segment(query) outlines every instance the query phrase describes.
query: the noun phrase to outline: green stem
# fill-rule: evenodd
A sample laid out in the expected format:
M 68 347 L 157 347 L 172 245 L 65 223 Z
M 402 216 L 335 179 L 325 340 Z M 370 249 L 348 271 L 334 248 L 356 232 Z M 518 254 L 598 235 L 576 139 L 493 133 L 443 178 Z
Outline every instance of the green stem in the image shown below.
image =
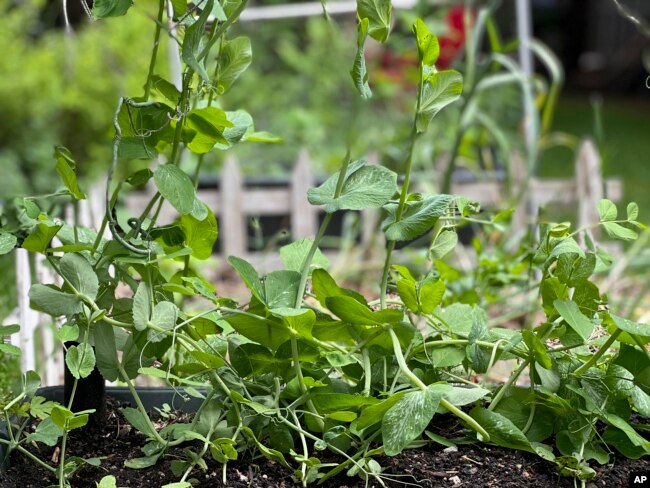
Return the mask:
M 384 262 L 380 284 L 380 309 L 386 309 L 387 296 L 388 280 L 390 270 L 391 256 L 393 251 L 395 247 L 395 241 L 388 241 L 386 249 L 386 253 Z
M 67 439 L 67 428 L 63 431 L 59 462 L 58 478 L 59 482 L 59 488 L 66 488 L 65 483 L 65 476 L 64 472 L 65 462 L 65 455 Z
M 153 45 L 147 78 L 145 86 L 144 98 L 145 102 L 149 100 L 151 88 L 153 80 L 152 80 L 157 59 L 158 50 L 160 41 L 160 37 L 163 20 L 163 16 L 166 4 L 166 0 L 159 0 L 159 6 Z
M 291 342 L 291 347 L 293 364 L 295 373 L 298 380 L 299 386 L 302 394 L 307 395 L 307 389 L 304 383 L 304 378 L 302 373 L 301 366 L 297 344 L 297 338 L 292 335 Z M 324 429 L 324 423 L 311 399 L 307 397 L 306 404 L 308 409 L 314 416 L 314 418 L 320 429 Z
M 501 388 L 497 393 L 488 407 L 488 410 L 494 410 L 512 385 L 518 378 L 522 374 L 525 369 L 530 363 L 531 359 L 529 358 L 522 362 L 522 364 L 518 367 L 516 371 L 512 373 L 508 380 Z
M 622 330 L 617 328 L 611 335 L 608 339 L 592 357 L 584 364 L 574 371 L 574 374 L 579 377 L 589 370 L 592 366 L 596 365 L 598 361 L 603 355 L 612 345 L 616 341 Z
M 440 405 L 442 406 L 454 415 L 467 423 L 472 429 L 478 433 L 482 442 L 490 442 L 490 436 L 488 432 L 474 419 L 444 398 L 440 398 Z
M 22 446 L 16 444 L 15 448 L 17 451 L 24 455 L 37 464 L 50 472 L 57 475 L 57 469 L 49 465 L 34 455 Z
M 248 0 L 242 0 L 241 2 L 229 17 L 219 26 L 210 39 L 206 42 L 205 46 L 197 58 L 199 62 L 205 58 L 208 54 L 214 44 L 236 20 L 245 8 L 247 4 Z
M 396 359 L 401 372 L 408 378 L 413 385 L 419 388 L 423 391 L 426 391 L 427 385 L 414 374 L 410 369 L 406 363 L 404 356 L 402 352 L 401 345 L 397 336 L 392 327 L 388 327 L 387 329 L 391 338 Z
M 143 416 L 147 425 L 154 440 L 164 446 L 168 445 L 166 440 L 161 437 L 149 417 L 148 413 L 141 400 L 132 382 L 128 376 L 122 365 L 118 363 L 119 372 L 133 397 L 138 409 Z

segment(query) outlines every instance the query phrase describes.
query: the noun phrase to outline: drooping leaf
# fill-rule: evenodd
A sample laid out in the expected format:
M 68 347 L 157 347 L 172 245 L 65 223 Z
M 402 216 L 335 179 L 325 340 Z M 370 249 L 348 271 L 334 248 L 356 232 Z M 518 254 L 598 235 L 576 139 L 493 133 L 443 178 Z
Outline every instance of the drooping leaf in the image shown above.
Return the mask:
M 76 253 L 66 253 L 59 262 L 61 273 L 66 282 L 73 287 L 78 292 L 88 297 L 93 300 L 96 298 L 99 287 L 99 283 L 98 278 L 92 266 L 83 255 Z
M 349 165 L 340 196 L 335 199 L 335 191 L 338 179 L 338 174 L 331 177 L 320 186 L 309 190 L 308 195 L 309 202 L 314 205 L 324 205 L 324 209 L 328 214 L 342 209 L 355 210 L 361 210 L 381 207 L 394 195 L 396 188 L 397 174 L 381 166 L 368 166 L 362 161 L 357 161 Z
M 153 301 L 151 290 L 148 284 L 144 281 L 139 284 L 133 299 L 133 320 L 136 330 L 145 330 L 148 326 L 152 311 L 152 299 Z
M 214 0 L 207 0 L 200 15 L 190 26 L 186 28 L 181 51 L 181 55 L 184 62 L 201 77 L 204 83 L 209 84 L 210 78 L 205 68 L 203 61 L 198 59 L 202 49 L 202 39 L 205 32 L 205 28 L 206 22 L 213 8 Z
M 93 348 L 87 343 L 83 343 L 76 346 L 70 346 L 66 352 L 65 361 L 67 366 L 72 375 L 77 379 L 85 378 L 91 374 L 95 366 L 96 362 L 95 354 Z
M 253 127 L 253 120 L 250 114 L 243 110 L 226 112 L 227 119 L 233 126 L 224 128 L 222 135 L 225 143 L 217 141 L 215 146 L 217 149 L 224 150 L 231 148 L 243 139 Z
M 129 9 L 133 4 L 133 0 L 96 0 L 93 2 L 92 13 L 93 17 L 97 20 L 104 18 L 122 16 L 126 14 Z
M 474 407 L 469 413 L 487 432 L 490 436 L 490 441 L 495 444 L 504 447 L 522 450 L 530 452 L 535 452 L 530 442 L 518 427 L 514 423 L 504 416 L 496 412 L 480 407 Z
M 57 287 L 50 285 L 35 284 L 30 288 L 29 295 L 31 307 L 56 317 L 66 315 L 73 315 L 82 311 L 82 302 L 80 298 L 74 295 L 60 291 Z
M 56 170 L 61 180 L 72 196 L 76 200 L 81 200 L 86 198 L 86 196 L 79 188 L 75 171 L 76 164 L 70 152 L 67 148 L 60 146 L 56 146 L 54 155 L 57 161 Z
M 228 259 L 229 264 L 235 269 L 248 288 L 259 301 L 264 302 L 265 298 L 260 278 L 257 272 L 253 266 L 242 258 L 231 256 Z
M 432 73 L 424 83 L 416 123 L 418 132 L 425 132 L 430 122 L 443 108 L 457 100 L 462 93 L 463 87 L 463 79 L 461 74 L 454 70 L 445 70 Z
M 398 204 L 394 203 L 385 204 L 383 208 L 389 216 L 382 222 L 382 229 L 385 233 L 388 240 L 397 241 L 411 240 L 416 238 L 433 228 L 438 219 L 447 213 L 451 204 L 455 200 L 453 195 L 439 194 L 440 195 L 429 196 L 421 200 L 406 203 L 400 219 L 396 222 Z
M 609 316 L 616 326 L 620 329 L 630 334 L 634 334 L 640 338 L 642 338 L 646 341 L 650 340 L 650 325 L 638 323 L 613 314 L 610 314 Z
M 419 56 L 421 63 L 428 66 L 433 66 L 436 62 L 440 53 L 440 49 L 437 37 L 431 33 L 422 20 L 418 17 L 413 26 L 413 31 L 416 37 Z
M 218 92 L 224 94 L 249 66 L 252 60 L 252 52 L 250 38 L 241 36 L 230 40 L 224 40 L 219 55 L 219 64 L 216 78 L 217 82 L 216 84 Z
M 358 24 L 357 43 L 357 50 L 353 66 L 350 73 L 355 86 L 362 98 L 367 99 L 372 98 L 372 92 L 369 86 L 368 81 L 369 78 L 366 65 L 365 54 L 365 43 L 368 36 L 369 21 L 367 18 L 363 18 Z
M 353 290 L 340 287 L 325 269 L 316 268 L 312 274 L 312 285 L 313 291 L 322 306 L 326 306 L 326 301 L 328 297 L 337 296 L 341 295 L 351 297 L 360 303 L 367 305 L 365 298 L 360 294 Z
M 435 414 L 443 393 L 435 385 L 431 385 L 425 390 L 414 391 L 406 394 L 397 401 L 384 415 L 381 428 L 385 454 L 389 456 L 397 455 L 414 440 L 420 436 Z
M 326 305 L 330 310 L 345 322 L 357 325 L 370 325 L 399 324 L 403 319 L 403 315 L 402 311 L 393 309 L 386 309 L 377 311 L 373 311 L 367 306 L 348 296 L 334 296 L 326 299 Z
M 0 230 L 0 255 L 6 254 L 12 251 L 16 247 L 17 241 L 16 236 L 8 232 Z
M 117 348 L 115 338 L 115 334 L 112 326 L 108 324 L 98 323 L 93 328 L 93 333 L 96 357 L 96 366 L 104 378 L 109 381 L 116 381 L 119 376 L 119 363 L 117 353 Z
M 22 247 L 27 250 L 36 253 L 45 253 L 50 246 L 50 243 L 54 236 L 58 233 L 62 226 L 61 224 L 56 224 L 50 221 L 46 221 L 37 225 L 27 238 L 23 242 Z
M 216 219 L 213 213 L 206 204 L 202 204 L 206 210 L 207 215 L 204 219 L 198 220 L 191 215 L 183 215 L 180 220 L 179 224 L 185 236 L 185 244 L 192 249 L 192 256 L 197 259 L 204 260 L 209 258 L 212 254 L 213 250 L 218 234 L 218 227 Z
M 151 324 L 156 327 L 166 331 L 171 330 L 175 327 L 178 315 L 178 309 L 174 303 L 167 301 L 162 301 L 155 304 L 151 319 Z M 162 340 L 166 337 L 163 333 L 150 329 L 148 332 L 148 337 L 151 342 L 158 342 Z
M 196 194 L 195 188 L 189 176 L 177 166 L 173 164 L 164 164 L 157 169 L 154 173 L 154 179 L 157 189 L 166 200 L 182 215 L 190 214 L 193 211 Z
M 387 40 L 390 30 L 391 15 L 392 9 L 392 4 L 390 0 L 357 0 L 357 15 L 360 20 L 368 19 L 369 28 L 368 29 L 369 35 L 374 39 L 382 43 Z
M 458 234 L 453 230 L 447 230 L 442 232 L 437 236 L 429 250 L 429 255 L 431 260 L 442 259 L 454 249 L 458 242 Z
M 582 314 L 578 306 L 575 302 L 568 300 L 555 300 L 554 305 L 557 311 L 572 329 L 579 334 L 583 341 L 587 341 L 591 335 L 595 326 L 594 323 Z
M 280 256 L 286 270 L 301 272 L 306 259 L 313 242 L 313 240 L 305 238 L 284 246 L 280 248 Z M 317 247 L 316 251 L 311 261 L 310 270 L 317 268 L 323 268 L 328 269 L 330 262 Z

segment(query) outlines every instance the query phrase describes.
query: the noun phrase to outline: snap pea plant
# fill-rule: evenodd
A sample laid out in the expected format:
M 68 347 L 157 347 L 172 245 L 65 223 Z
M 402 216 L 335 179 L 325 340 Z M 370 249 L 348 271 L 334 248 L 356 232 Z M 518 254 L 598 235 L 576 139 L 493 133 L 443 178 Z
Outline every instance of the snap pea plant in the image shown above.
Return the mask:
M 243 110 L 223 111 L 219 101 L 251 62 L 250 40 L 229 35 L 229 29 L 246 6 L 246 1 L 174 1 L 172 21 L 184 67 L 180 90 L 157 73 L 158 47 L 165 24 L 166 1 L 160 1 L 149 73 L 142 98 L 120 98 L 114 117 L 113 159 L 106 194 L 107 213 L 98 232 L 53 218 L 46 199 L 31 197 L 17 202 L 14 214 L 4 212 L 0 248 L 5 253 L 18 246 L 44 256 L 63 281 L 61 285 L 35 283 L 29 292 L 33 307 L 62 320 L 56 336 L 66 347 L 66 365 L 74 380 L 67 405 L 50 402 L 37 394 L 38 374 L 26 371 L 19 394 L 1 400 L 8 435 L 0 442 L 51 472 L 59 488 L 71 486 L 75 471 L 102 461 L 65 456 L 69 431 L 84 427 L 96 409 L 75 409 L 74 397 L 96 368 L 106 380 L 124 382 L 133 393 L 134 407 L 123 408 L 124 417 L 147 439 L 140 457 L 125 461 L 128 468 L 145 469 L 155 465 L 172 447 L 183 446 L 185 457 L 171 461 L 178 480 L 167 488 L 192 487 L 208 456 L 222 464 L 224 483 L 228 464 L 244 456 L 265 456 L 292 470 L 298 483 L 322 482 L 342 472 L 384 485 L 387 479 L 377 458 L 431 442 L 445 444 L 480 441 L 532 452 L 557 464 L 561 472 L 585 481 L 595 475 L 590 462 L 606 463 L 613 447 L 630 458 L 649 454 L 650 444 L 632 413 L 650 414 L 649 358 L 645 346 L 650 340 L 650 327 L 614 314 L 591 276 L 608 268 L 612 259 L 589 238 L 589 229 L 571 230 L 570 224 L 544 224 L 540 241 L 526 256 L 525 272 L 538 271 L 540 323 L 523 330 L 489 326 L 486 310 L 447 289 L 450 267 L 441 259 L 457 245 L 455 229 L 479 210 L 475 203 L 463 197 L 409 192 L 413 148 L 436 114 L 462 96 L 462 76 L 454 70 L 436 70 L 439 42 L 420 19 L 412 27 L 419 58 L 419 78 L 401 185 L 394 171 L 345 156 L 339 172 L 308 193 L 309 201 L 327 214 L 315 238 L 299 240 L 279 249 L 284 268 L 261 276 L 249 262 L 233 255 L 227 260 L 251 292 L 246 304 L 220 295 L 200 271 L 200 261 L 210 257 L 219 231 L 213 210 L 196 197 L 204 155 L 246 141 L 264 141 L 267 136 L 254 130 L 251 116 Z M 387 246 L 378 299 L 370 299 L 341 285 L 327 272 L 328 262 L 317 246 L 336 211 L 381 209 Z M 192 418 L 157 429 L 133 385 L 139 374 L 161 379 L 179 388 L 180 395 L 200 399 L 200 406 Z M 358 1 L 359 37 L 352 77 L 362 96 L 371 96 L 363 51 L 368 36 L 386 42 L 390 23 L 390 3 Z M 392 264 L 396 243 L 413 239 L 433 230 L 428 272 L 420 277 L 406 266 Z M 611 201 L 599 203 L 600 225 L 611 237 L 630 241 L 637 237 L 638 207 L 630 203 L 624 219 Z M 56 162 L 64 187 L 55 196 L 71 198 L 73 206 L 86 196 L 77 184 L 72 154 L 58 147 Z M 139 216 L 127 218 L 118 208 L 125 189 L 141 186 L 152 179 L 157 191 Z M 504 385 L 475 381 L 502 360 L 516 360 L 519 365 Z M 124 15 L 131 3 L 126 0 L 95 1 L 95 18 Z M 450 440 L 431 428 L 442 414 L 455 416 L 457 429 Z M 120 161 L 128 159 L 150 160 L 150 167 L 118 179 Z M 60 446 L 58 466 L 36 457 L 32 445 Z M 174 207 L 180 216 L 172 225 L 156 224 L 164 201 Z M 342 460 L 332 465 L 321 460 L 326 452 Z M 129 289 L 128 298 L 115 294 L 118 285 Z M 195 162 L 192 178 L 180 166 Z M 577 234 L 586 236 L 587 248 L 577 245 Z M 2 328 L 3 335 L 15 334 L 17 326 Z M 114 480 L 107 476 L 99 486 L 109 486 Z M 26 429 L 33 419 L 39 420 L 35 430 Z M 494 226 L 503 216 L 483 221 Z M 193 299 L 192 313 L 182 305 Z M 2 352 L 19 353 L 5 344 Z

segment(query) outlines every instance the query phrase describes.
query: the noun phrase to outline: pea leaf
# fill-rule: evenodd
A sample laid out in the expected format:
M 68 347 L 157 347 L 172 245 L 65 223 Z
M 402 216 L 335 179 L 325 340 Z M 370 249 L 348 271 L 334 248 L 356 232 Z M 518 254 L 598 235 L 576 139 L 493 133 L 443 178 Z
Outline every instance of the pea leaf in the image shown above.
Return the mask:
M 96 0 L 93 2 L 92 13 L 93 17 L 97 20 L 104 18 L 122 16 L 126 14 L 129 9 L 133 4 L 133 0 Z
M 638 204 L 634 202 L 630 202 L 627 206 L 626 212 L 627 216 L 627 220 L 632 221 L 636 220 L 638 217 L 639 213 L 639 209 Z
M 618 239 L 626 241 L 632 241 L 638 239 L 638 233 L 631 229 L 625 227 L 617 223 L 613 222 L 603 222 L 602 224 L 605 230 L 609 236 Z
M 373 311 L 367 306 L 348 296 L 334 296 L 326 299 L 327 307 L 342 320 L 345 322 L 358 325 L 371 325 L 394 324 L 400 323 L 403 319 L 403 315 L 402 311 L 393 309 L 386 309 L 377 311 Z
M 157 189 L 166 200 L 182 215 L 186 215 L 192 213 L 196 196 L 195 188 L 189 176 L 174 164 L 166 164 L 159 167 L 154 173 L 154 179 Z
M 99 287 L 99 283 L 98 278 L 92 266 L 83 255 L 75 253 L 68 253 L 63 256 L 60 261 L 60 270 L 63 277 L 76 291 L 94 300 L 96 298 Z
M 257 272 L 253 266 L 242 258 L 231 256 L 228 259 L 229 264 L 235 269 L 248 288 L 259 301 L 264 302 L 265 298 L 260 278 Z
M 368 34 L 369 22 L 367 18 L 362 18 L 358 25 L 357 42 L 357 50 L 353 66 L 350 74 L 357 90 L 363 99 L 368 99 L 372 97 L 372 92 L 369 86 L 368 81 L 369 78 L 366 65 L 365 56 L 365 44 Z
M 280 248 L 280 255 L 283 263 L 286 270 L 296 271 L 300 272 L 311 247 L 313 242 L 313 239 L 302 239 L 284 246 Z M 317 268 L 328 268 L 330 264 L 329 261 L 317 247 L 317 249 L 311 261 L 310 270 Z
M 640 339 L 645 339 L 644 342 L 650 341 L 650 325 L 638 323 L 615 315 L 611 313 L 609 316 L 616 326 L 629 334 L 633 334 L 639 336 Z
M 76 379 L 85 378 L 91 374 L 96 364 L 96 358 L 93 348 L 87 343 L 83 343 L 76 346 L 69 347 L 65 356 L 65 361 L 68 368 L 71 373 Z
M 462 93 L 463 87 L 463 79 L 461 74 L 454 70 L 446 70 L 433 73 L 429 76 L 424 84 L 417 116 L 416 123 L 418 132 L 425 132 L 430 122 L 443 108 L 452 103 L 459 98 Z
M 593 332 L 594 326 L 593 322 L 583 315 L 575 302 L 568 300 L 556 300 L 553 302 L 555 308 L 562 317 L 573 330 L 580 335 L 583 341 L 587 341 Z
M 522 330 L 522 336 L 526 345 L 533 354 L 536 362 L 548 370 L 552 367 L 552 361 L 543 342 L 539 338 L 536 334 L 529 330 Z
M 357 0 L 357 12 L 358 18 L 362 21 L 367 18 L 369 27 L 368 30 L 370 36 L 374 39 L 382 43 L 387 40 L 390 30 L 391 15 L 392 9 L 392 4 L 390 0 Z
M 437 37 L 430 32 L 424 22 L 419 17 L 413 25 L 413 31 L 415 35 L 420 59 L 421 63 L 428 66 L 433 66 L 436 62 L 440 53 L 440 49 Z
M 601 222 L 608 222 L 616 220 L 617 216 L 617 209 L 615 204 L 611 201 L 607 199 L 601 199 L 597 205 L 597 210 L 599 214 Z
M 53 285 L 49 285 L 35 284 L 30 288 L 29 295 L 31 307 L 35 309 L 56 317 L 66 315 L 73 315 L 82 311 L 82 302 L 80 298 L 76 296 L 62 291 Z
M 435 225 L 439 218 L 447 213 L 451 204 L 455 198 L 452 195 L 440 194 L 441 195 L 429 196 L 421 200 L 406 202 L 403 212 L 399 221 L 396 221 L 398 204 L 394 203 L 385 204 L 383 208 L 389 216 L 382 222 L 382 229 L 385 233 L 388 240 L 395 241 L 401 241 L 414 239 L 428 231 Z
M 157 303 L 154 307 L 151 319 L 151 324 L 163 330 L 171 330 L 175 327 L 178 315 L 178 309 L 174 303 L 167 301 L 162 301 Z M 152 342 L 160 342 L 167 336 L 150 328 L 147 335 L 148 339 Z
M 201 77 L 204 83 L 209 84 L 210 78 L 205 68 L 204 64 L 198 57 L 202 48 L 202 38 L 204 34 L 206 22 L 213 8 L 214 0 L 207 0 L 206 4 L 203 6 L 203 10 L 196 21 L 186 29 L 181 51 L 181 55 L 184 62 Z
M 27 238 L 23 242 L 22 247 L 27 250 L 36 253 L 45 253 L 50 246 L 50 242 L 57 233 L 61 229 L 62 225 L 50 221 L 46 221 L 37 225 Z
M 6 254 L 12 251 L 16 246 L 17 242 L 17 238 L 12 234 L 5 231 L 0 231 L 0 255 Z
M 429 250 L 429 255 L 431 260 L 442 259 L 454 249 L 458 242 L 458 234 L 453 230 L 446 230 L 438 234 Z
M 216 83 L 217 89 L 221 94 L 225 93 L 249 66 L 252 60 L 252 52 L 250 38 L 241 36 L 233 39 L 223 41 L 221 49 L 219 53 L 219 62 Z
M 231 148 L 245 137 L 253 127 L 253 120 L 250 114 L 243 110 L 225 112 L 227 119 L 231 124 L 231 127 L 225 127 L 222 134 L 226 143 L 218 141 L 215 146 L 217 149 L 224 150 Z
M 199 220 L 191 215 L 183 215 L 180 220 L 179 224 L 185 236 L 185 244 L 192 249 L 192 257 L 202 260 L 208 259 L 212 254 L 218 234 L 218 227 L 216 219 L 213 213 L 207 205 L 201 204 L 205 209 L 207 213 L 206 218 Z
M 397 401 L 384 415 L 381 428 L 385 454 L 389 456 L 397 455 L 414 440 L 421 435 L 435 414 L 442 396 L 442 391 L 434 385 L 430 385 L 426 390 L 413 391 L 406 394 Z
M 86 198 L 86 196 L 79 188 L 75 171 L 76 164 L 70 152 L 67 148 L 60 146 L 56 146 L 54 155 L 57 161 L 56 166 L 56 170 L 63 183 L 75 200 L 81 200 Z
M 109 381 L 116 381 L 119 376 L 119 363 L 117 355 L 117 348 L 115 338 L 115 334 L 112 326 L 104 323 L 99 323 L 92 328 L 96 355 L 96 363 L 97 367 L 104 378 Z
M 351 297 L 360 303 L 367 305 L 367 303 L 364 297 L 356 291 L 340 287 L 325 269 L 316 268 L 312 274 L 312 288 L 320 304 L 326 307 L 326 301 L 328 297 L 337 296 L 341 295 Z
M 504 447 L 522 450 L 530 452 L 535 452 L 529 441 L 519 428 L 507 418 L 496 412 L 479 407 L 476 407 L 468 413 L 473 418 L 487 431 L 490 436 L 490 441 L 495 444 Z
M 335 198 L 335 190 L 337 185 L 338 175 L 333 175 L 320 186 L 309 190 L 308 195 L 309 202 L 314 205 L 324 205 L 325 212 L 330 213 L 343 209 L 354 210 L 361 210 L 381 207 L 393 196 L 397 188 L 396 184 L 397 174 L 381 166 L 368 166 L 362 161 L 357 161 L 350 164 L 346 173 L 344 182 L 340 196 Z

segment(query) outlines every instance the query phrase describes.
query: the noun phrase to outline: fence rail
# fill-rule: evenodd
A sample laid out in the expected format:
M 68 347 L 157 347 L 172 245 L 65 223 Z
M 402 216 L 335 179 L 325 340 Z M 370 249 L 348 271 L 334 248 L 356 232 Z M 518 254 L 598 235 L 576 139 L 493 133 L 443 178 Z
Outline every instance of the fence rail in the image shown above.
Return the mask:
M 316 183 L 308 156 L 302 151 L 285 186 L 268 188 L 248 187 L 235 159 L 228 160 L 223 168 L 219 188 L 199 189 L 198 197 L 212 208 L 220 222 L 221 256 L 236 255 L 255 261 L 263 260 L 271 269 L 279 264 L 274 261 L 247 251 L 247 222 L 252 216 L 285 215 L 290 217 L 290 232 L 293 239 L 315 236 L 317 230 L 319 209 L 309 205 L 306 196 L 307 189 Z M 41 283 L 57 282 L 57 278 L 49 267 L 44 264 L 41 256 L 31 256 L 24 249 L 18 249 L 16 254 L 18 305 L 12 316 L 6 319 L 5 323 L 19 323 L 21 327 L 17 344 L 22 350 L 22 370 L 35 369 L 41 374 L 44 386 L 62 383 L 63 367 L 62 356 L 53 335 L 56 326 L 49 317 L 30 309 L 28 294 L 32 275 Z M 619 179 L 602 180 L 599 155 L 590 141 L 584 141 L 580 149 L 576 162 L 576 178 L 570 180 L 534 178 L 528 182 L 527 197 L 518 212 L 526 218 L 539 207 L 549 203 L 576 204 L 578 211 L 579 226 L 597 222 L 596 202 L 604 196 L 618 202 L 622 198 L 623 186 Z M 489 208 L 496 208 L 508 202 L 503 182 L 457 182 L 452 187 L 452 193 L 468 197 Z M 80 205 L 80 224 L 98 229 L 103 211 L 95 206 L 102 201 L 100 187 L 91 191 L 91 197 Z M 377 231 L 379 212 L 367 210 L 362 219 L 360 237 L 362 246 L 380 237 Z M 149 192 L 130 193 L 125 203 L 127 211 L 132 215 L 139 215 L 154 191 L 153 187 Z M 173 208 L 165 204 L 161 213 L 161 222 L 172 222 L 176 217 Z

